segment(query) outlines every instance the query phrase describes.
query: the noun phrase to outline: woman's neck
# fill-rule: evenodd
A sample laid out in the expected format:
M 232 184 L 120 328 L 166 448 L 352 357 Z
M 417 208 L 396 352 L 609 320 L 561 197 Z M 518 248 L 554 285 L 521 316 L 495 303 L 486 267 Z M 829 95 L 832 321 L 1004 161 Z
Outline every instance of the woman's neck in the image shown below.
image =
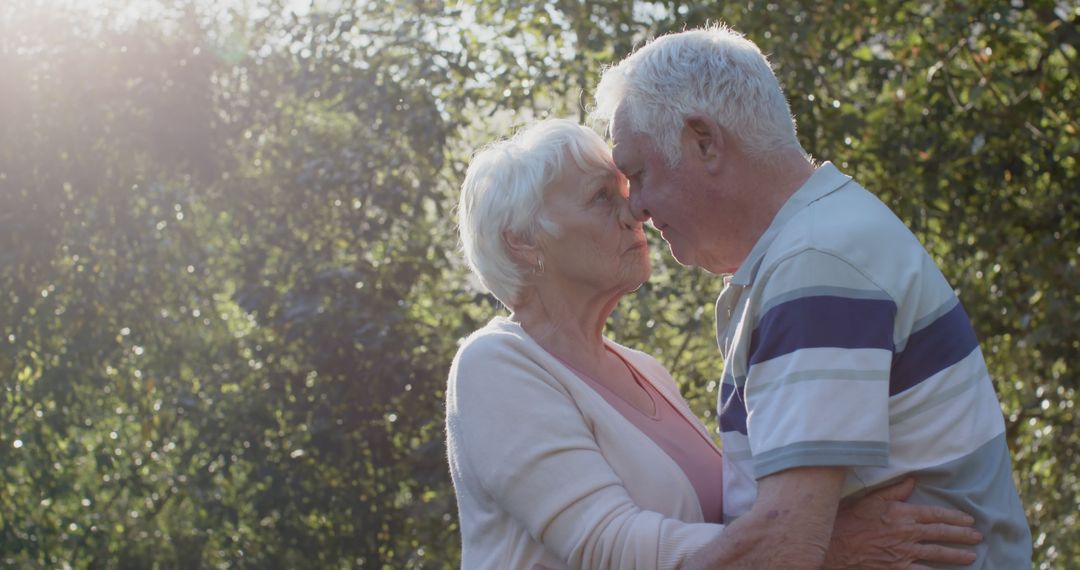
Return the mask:
M 533 339 L 550 352 L 579 368 L 587 370 L 606 359 L 606 350 L 603 339 L 603 331 L 607 320 L 618 301 L 619 297 L 601 296 L 545 295 L 543 291 L 535 291 L 514 309 L 509 319 L 520 324 Z

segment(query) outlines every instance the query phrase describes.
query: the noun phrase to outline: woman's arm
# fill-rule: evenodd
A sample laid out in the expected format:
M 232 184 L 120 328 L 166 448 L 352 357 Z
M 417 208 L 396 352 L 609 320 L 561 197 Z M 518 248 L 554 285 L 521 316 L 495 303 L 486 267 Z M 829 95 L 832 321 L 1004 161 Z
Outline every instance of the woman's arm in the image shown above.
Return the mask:
M 720 536 L 723 525 L 687 523 L 638 508 L 597 446 L 589 424 L 569 394 L 542 369 L 511 346 L 500 342 L 484 342 L 464 348 L 452 367 L 448 400 L 448 442 L 452 456 L 475 482 L 534 537 L 573 568 L 680 568 L 691 555 Z M 905 568 L 912 559 L 958 564 L 970 562 L 966 551 L 923 543 L 929 542 L 974 543 L 978 537 L 963 512 L 902 502 L 911 492 L 910 482 L 871 494 L 838 511 L 825 568 Z
M 451 453 L 467 475 L 507 513 L 524 526 L 528 533 L 573 568 L 676 568 L 687 555 L 717 536 L 723 526 L 686 523 L 637 507 L 597 445 L 591 427 L 568 392 L 544 370 L 505 339 L 478 338 L 462 350 L 452 368 L 448 396 L 448 440 Z

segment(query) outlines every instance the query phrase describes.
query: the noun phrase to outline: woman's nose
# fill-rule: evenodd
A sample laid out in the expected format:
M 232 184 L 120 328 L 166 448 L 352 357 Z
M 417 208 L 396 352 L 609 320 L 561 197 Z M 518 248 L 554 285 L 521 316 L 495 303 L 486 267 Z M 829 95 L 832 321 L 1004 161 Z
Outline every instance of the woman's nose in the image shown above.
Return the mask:
M 633 229 L 641 225 L 644 220 L 639 219 L 633 209 L 631 200 L 623 200 L 623 203 L 619 213 L 621 224 L 628 229 Z

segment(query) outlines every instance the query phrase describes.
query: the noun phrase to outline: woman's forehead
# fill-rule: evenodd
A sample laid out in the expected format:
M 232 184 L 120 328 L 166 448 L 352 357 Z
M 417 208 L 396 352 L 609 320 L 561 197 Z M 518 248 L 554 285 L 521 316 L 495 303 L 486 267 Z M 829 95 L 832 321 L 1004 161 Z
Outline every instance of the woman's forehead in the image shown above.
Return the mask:
M 578 168 L 576 179 L 581 186 L 586 187 L 591 187 L 600 184 L 607 183 L 618 176 L 618 171 L 613 164 L 608 164 L 603 166 L 597 165 L 590 165 L 585 169 Z
M 618 172 L 613 165 L 602 167 L 598 165 L 588 165 L 584 168 L 573 161 L 565 163 L 559 173 L 546 188 L 546 194 L 550 196 L 561 195 L 569 196 L 588 191 L 611 180 L 613 176 L 618 176 Z

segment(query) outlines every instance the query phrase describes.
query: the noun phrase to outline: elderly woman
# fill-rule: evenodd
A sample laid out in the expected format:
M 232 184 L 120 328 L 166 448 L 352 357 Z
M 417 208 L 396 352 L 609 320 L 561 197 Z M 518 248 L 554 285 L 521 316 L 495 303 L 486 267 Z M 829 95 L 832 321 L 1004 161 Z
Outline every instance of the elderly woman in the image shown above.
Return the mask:
M 451 367 L 447 396 L 447 430 L 449 463 L 457 495 L 463 544 L 462 568 L 680 568 L 692 553 L 722 533 L 721 452 L 686 404 L 669 374 L 653 357 L 604 338 L 604 325 L 617 302 L 649 278 L 650 263 L 642 225 L 633 217 L 627 203 L 627 185 L 614 166 L 607 144 L 591 130 L 566 120 L 548 120 L 479 152 L 470 164 L 460 199 L 460 231 L 467 261 L 483 285 L 512 311 L 508 318 L 498 317 L 464 341 Z M 867 496 L 838 515 L 829 561 L 871 568 L 875 563 L 929 557 L 941 562 L 963 563 L 972 561 L 963 550 L 918 544 L 919 540 L 969 542 L 978 538 L 961 512 L 898 503 L 912 488 L 908 486 Z

